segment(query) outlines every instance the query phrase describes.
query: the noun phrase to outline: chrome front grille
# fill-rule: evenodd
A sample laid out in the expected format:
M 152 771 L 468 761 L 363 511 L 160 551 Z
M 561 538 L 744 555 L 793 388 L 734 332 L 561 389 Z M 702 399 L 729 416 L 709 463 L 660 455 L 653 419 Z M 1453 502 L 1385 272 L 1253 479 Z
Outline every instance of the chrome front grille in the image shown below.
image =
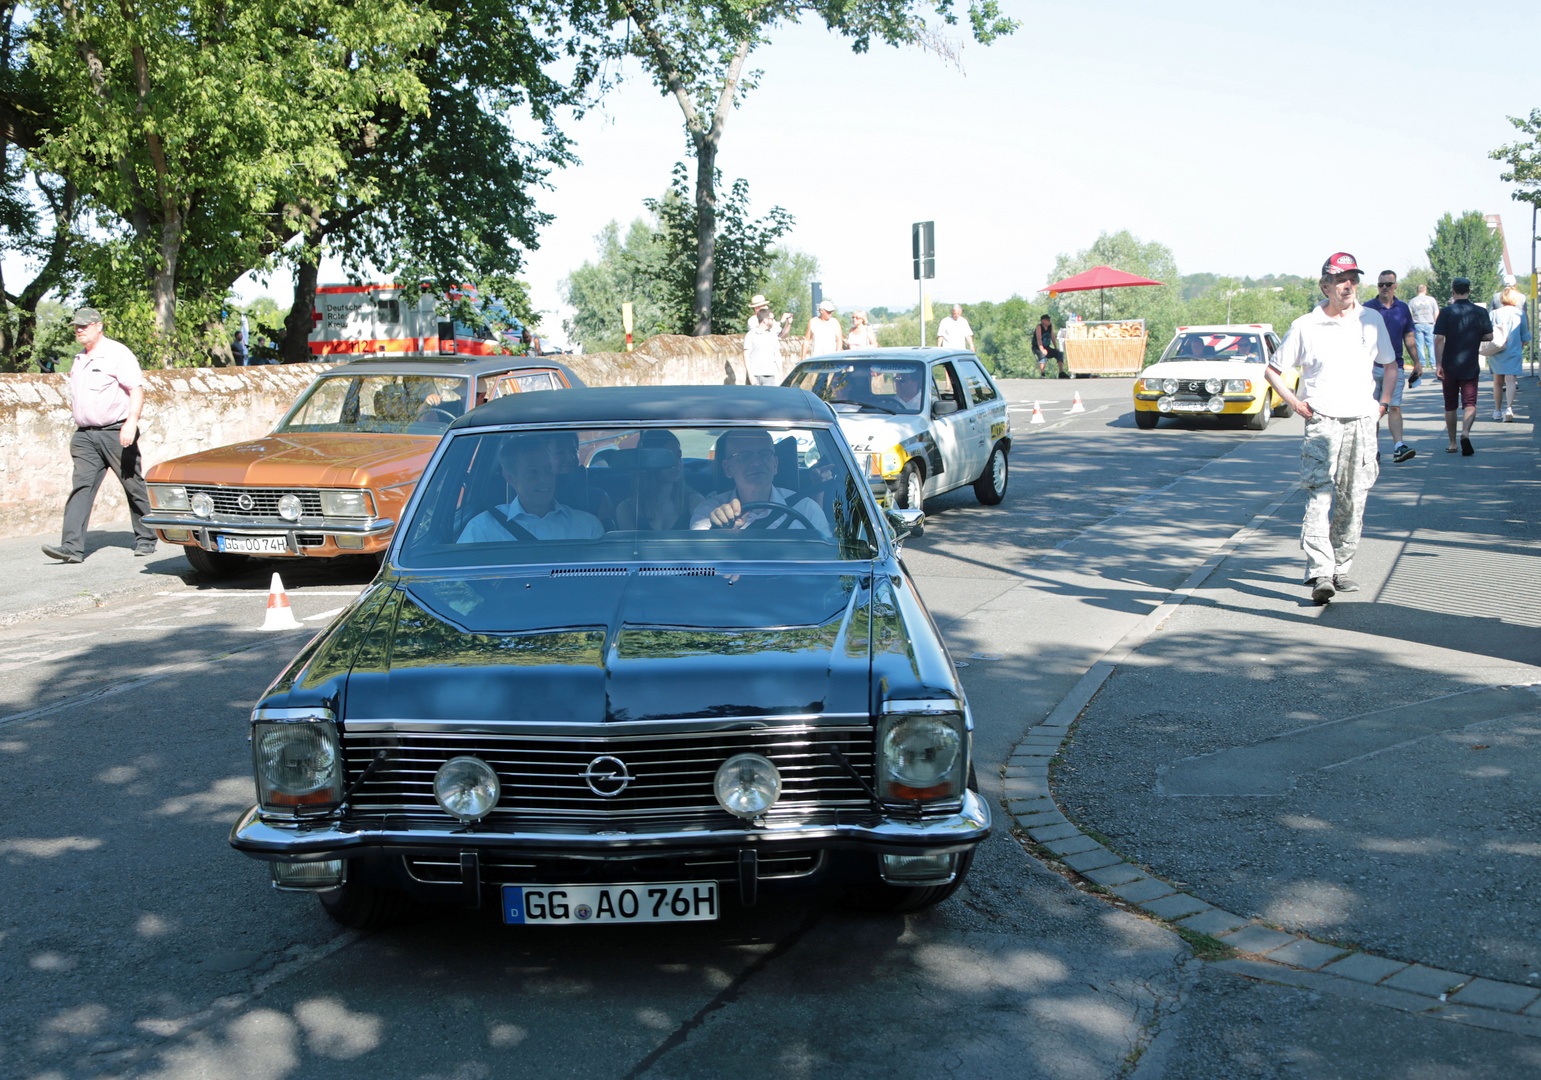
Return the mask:
M 292 494 L 300 499 L 303 517 L 318 517 L 322 515 L 320 491 L 301 489 L 267 489 L 263 488 L 187 485 L 188 497 L 201 492 L 213 498 L 215 514 L 235 516 L 279 518 L 278 503 L 282 496 Z M 242 507 L 241 502 L 242 497 L 250 499 L 250 507 Z
M 485 884 L 612 884 L 634 882 L 689 880 L 735 881 L 739 872 L 737 849 L 727 852 L 664 858 L 618 858 L 602 860 L 570 860 L 506 857 L 494 852 L 482 852 L 479 857 L 479 878 Z M 824 853 L 816 850 L 758 851 L 757 876 L 760 880 L 804 877 L 818 870 Z M 463 880 L 459 854 L 447 855 L 408 855 L 405 866 L 414 879 L 428 883 L 457 884 Z
M 381 749 L 387 755 L 374 773 L 349 800 L 349 819 L 403 815 L 445 820 L 432 792 L 435 772 L 451 757 L 470 753 L 496 769 L 502 790 L 499 806 L 487 820 L 489 825 L 549 828 L 562 819 L 574 824 L 636 820 L 694 827 L 706 821 L 725 828 L 736 822 L 717 804 L 712 785 L 719 766 L 735 753 L 754 752 L 769 758 L 782 774 L 782 794 L 771 814 L 870 808 L 871 802 L 861 786 L 831 753 L 841 753 L 869 785 L 873 774 L 873 734 L 868 727 L 839 727 L 650 735 L 559 737 L 521 735 L 370 732 L 343 736 L 348 784 L 353 783 Z M 632 778 L 619 794 L 604 798 L 591 789 L 584 773 L 600 757 L 619 758 Z

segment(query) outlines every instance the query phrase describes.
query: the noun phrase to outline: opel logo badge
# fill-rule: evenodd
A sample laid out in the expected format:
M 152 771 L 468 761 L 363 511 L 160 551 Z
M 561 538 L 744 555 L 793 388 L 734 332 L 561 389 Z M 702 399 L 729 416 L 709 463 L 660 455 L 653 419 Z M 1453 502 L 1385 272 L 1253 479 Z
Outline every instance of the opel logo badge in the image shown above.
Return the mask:
M 246 511 L 250 511 L 254 508 L 255 503 L 251 495 L 247 493 L 241 493 L 237 499 L 237 503 L 241 510 Z
M 623 792 L 633 779 L 624 762 L 614 756 L 599 756 L 591 761 L 580 775 L 593 793 L 603 798 L 615 797 Z

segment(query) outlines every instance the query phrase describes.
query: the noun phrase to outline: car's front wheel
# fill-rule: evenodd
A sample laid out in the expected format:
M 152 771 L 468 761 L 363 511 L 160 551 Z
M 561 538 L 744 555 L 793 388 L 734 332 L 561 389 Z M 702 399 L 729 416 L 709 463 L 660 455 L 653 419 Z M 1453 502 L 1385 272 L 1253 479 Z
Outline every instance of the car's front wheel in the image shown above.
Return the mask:
M 998 443 L 992 450 L 984 470 L 973 484 L 976 497 L 981 504 L 991 506 L 999 504 L 1005 496 L 1009 480 L 1009 469 L 1008 456 L 1004 446 Z
M 184 546 L 183 551 L 187 560 L 195 571 L 201 576 L 211 578 L 220 578 L 232 576 L 240 571 L 248 561 L 247 556 L 208 551 L 196 546 Z
M 905 465 L 901 474 L 896 495 L 896 500 L 900 509 L 922 510 L 924 501 L 923 492 L 924 479 L 918 464 L 912 461 Z
M 1153 410 L 1136 410 L 1134 416 L 1136 427 L 1142 430 L 1149 430 L 1156 427 L 1159 417 L 1159 413 Z
M 1245 423 L 1248 430 L 1261 431 L 1266 429 L 1272 416 L 1274 404 L 1271 390 L 1265 397 L 1257 412 L 1248 416 Z
M 372 929 L 385 926 L 400 920 L 410 907 L 410 897 L 398 890 L 373 885 L 348 883 L 334 889 L 319 893 L 318 898 L 323 908 L 330 917 L 341 925 L 357 929 Z

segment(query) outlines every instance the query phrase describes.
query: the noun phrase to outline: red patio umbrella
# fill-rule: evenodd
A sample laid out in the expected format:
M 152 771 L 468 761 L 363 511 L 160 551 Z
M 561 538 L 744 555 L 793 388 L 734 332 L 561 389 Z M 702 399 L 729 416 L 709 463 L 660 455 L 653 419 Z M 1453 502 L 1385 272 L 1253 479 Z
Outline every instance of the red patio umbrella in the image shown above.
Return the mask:
M 1101 291 L 1107 288 L 1160 285 L 1164 283 L 1104 266 L 1098 266 L 1081 273 L 1043 287 L 1040 292 L 1049 292 L 1052 297 L 1062 292 L 1099 290 L 1100 313 L 1105 313 L 1105 293 Z

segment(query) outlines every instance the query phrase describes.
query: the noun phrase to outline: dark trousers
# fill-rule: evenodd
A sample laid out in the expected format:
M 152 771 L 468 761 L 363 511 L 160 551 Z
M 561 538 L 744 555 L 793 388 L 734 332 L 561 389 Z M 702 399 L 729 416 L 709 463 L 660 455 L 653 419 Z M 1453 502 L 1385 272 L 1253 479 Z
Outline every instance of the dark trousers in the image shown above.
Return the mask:
M 72 437 L 73 487 L 64 510 L 61 547 L 65 552 L 83 557 L 85 553 L 85 534 L 96 495 L 105 474 L 109 469 L 122 483 L 129 508 L 137 545 L 153 545 L 157 536 L 141 521 L 149 509 L 148 499 L 137 438 L 128 448 L 120 445 L 120 430 L 115 429 L 78 429 Z

